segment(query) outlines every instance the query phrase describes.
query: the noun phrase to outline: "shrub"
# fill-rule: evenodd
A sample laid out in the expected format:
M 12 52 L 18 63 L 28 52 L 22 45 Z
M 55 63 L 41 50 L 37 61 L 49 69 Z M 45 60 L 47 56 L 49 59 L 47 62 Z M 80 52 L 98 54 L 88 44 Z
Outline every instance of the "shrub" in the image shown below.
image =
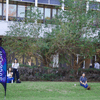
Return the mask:
M 56 75 L 52 73 L 50 74 L 43 74 L 42 77 L 43 75 L 42 80 L 44 77 L 44 80 L 51 81 L 49 80 L 54 80 L 56 77 Z
M 73 77 L 75 76 L 70 76 L 71 79 L 75 78 Z
M 46 70 L 51 69 L 50 67 L 42 67 Z
M 70 72 L 72 74 L 74 74 L 75 70 L 73 69 L 71 69 Z

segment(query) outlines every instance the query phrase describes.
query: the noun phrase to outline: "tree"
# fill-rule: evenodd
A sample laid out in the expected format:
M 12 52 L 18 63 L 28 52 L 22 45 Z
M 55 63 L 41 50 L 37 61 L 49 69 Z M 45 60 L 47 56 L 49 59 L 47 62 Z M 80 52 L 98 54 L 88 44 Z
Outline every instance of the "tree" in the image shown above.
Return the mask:
M 26 15 L 28 16 L 21 22 L 17 22 L 13 24 L 9 27 L 9 32 L 7 32 L 6 42 L 4 42 L 4 48 L 9 51 L 32 56 L 35 56 L 42 60 L 45 66 L 50 66 L 50 64 L 52 64 L 53 55 L 58 54 L 60 55 L 60 62 L 63 63 L 67 63 L 70 67 L 75 69 L 77 72 L 77 70 L 80 66 L 80 65 L 85 59 L 89 58 L 95 54 L 96 52 L 98 41 L 97 37 L 93 36 L 94 33 L 95 35 L 97 28 L 94 24 L 93 25 L 95 19 L 94 16 L 91 16 L 95 13 L 90 10 L 87 13 L 86 10 L 86 0 L 65 0 L 65 2 L 63 2 L 65 5 L 65 10 L 64 11 L 60 9 L 58 12 L 58 15 L 56 16 L 52 19 L 47 19 L 44 24 L 40 23 L 36 23 L 40 21 L 41 15 L 41 14 L 37 8 L 33 8 L 33 12 L 30 10 L 29 10 Z M 78 64 L 76 60 L 77 54 L 81 55 L 80 56 L 79 61 L 80 61 Z M 74 63 L 72 66 L 71 61 L 73 55 L 74 59 Z M 43 34 L 42 36 L 40 35 Z
M 98 41 L 97 36 L 93 35 L 97 32 L 99 26 L 94 26 L 94 22 L 96 17 L 98 18 L 98 16 L 96 16 L 96 12 L 94 12 L 90 9 L 87 13 L 86 10 L 86 0 L 78 1 L 80 0 L 65 0 L 65 2 L 64 2 L 66 10 L 62 11 L 63 10 L 60 10 L 58 16 L 56 16 L 56 18 L 52 20 L 52 24 L 53 24 L 57 25 L 52 29 L 52 32 L 49 32 L 45 33 L 45 40 L 47 40 L 52 41 L 49 44 L 50 47 L 49 48 L 48 52 L 46 54 L 47 58 L 50 59 L 51 55 L 57 53 L 59 53 L 61 58 L 60 59 L 61 62 L 64 63 L 66 62 L 70 67 L 75 69 L 76 71 L 80 66 L 81 64 L 85 59 L 90 58 L 96 53 L 96 49 L 100 47 L 98 45 L 97 47 Z M 76 60 L 77 54 L 78 54 L 80 55 L 79 60 L 79 64 Z M 74 63 L 72 66 L 71 61 L 73 55 L 74 57 Z M 95 17 L 93 16 L 95 13 Z M 64 56 L 65 55 L 67 56 Z
M 39 9 L 37 9 L 32 6 L 31 5 L 30 10 L 28 10 L 26 14 L 28 16 L 22 20 L 20 21 L 22 22 L 13 22 L 11 26 L 9 26 L 9 31 L 7 31 L 7 33 L 6 37 L 3 38 L 3 46 L 5 49 L 9 57 L 12 53 L 15 53 L 17 55 L 23 55 L 27 57 L 28 55 L 28 57 L 32 57 L 33 56 L 34 44 L 35 46 L 34 41 L 36 41 L 39 37 L 40 33 L 39 32 L 41 28 L 41 23 L 36 23 L 37 19 L 40 19 L 41 16 L 40 11 L 39 13 L 38 10 Z M 35 12 L 36 10 L 38 13 L 36 14 Z M 30 11 L 33 10 L 33 12 Z
M 99 26 L 94 26 L 94 24 L 95 18 L 99 18 L 98 17 L 96 14 L 96 12 L 94 12 L 90 9 L 87 13 L 86 10 L 86 0 L 65 0 L 65 2 L 64 2 L 66 10 L 62 11 L 62 9 L 59 13 L 59 14 L 53 22 L 57 25 L 56 26 L 52 31 L 51 33 L 47 33 L 45 38 L 52 39 L 52 46 L 49 50 L 48 54 L 54 52 L 51 50 L 57 50 L 57 51 L 62 57 L 61 61 L 65 62 L 70 66 L 76 70 L 80 67 L 81 64 L 85 59 L 90 58 L 96 53 L 96 49 L 100 47 L 97 46 L 98 42 L 97 36 L 95 36 L 95 35 L 97 31 Z M 77 54 L 81 55 L 80 56 L 79 61 L 80 61 L 78 64 L 76 60 Z M 72 54 L 74 57 L 74 65 L 71 64 Z M 95 13 L 95 17 L 93 16 Z M 66 55 L 65 57 L 62 55 Z

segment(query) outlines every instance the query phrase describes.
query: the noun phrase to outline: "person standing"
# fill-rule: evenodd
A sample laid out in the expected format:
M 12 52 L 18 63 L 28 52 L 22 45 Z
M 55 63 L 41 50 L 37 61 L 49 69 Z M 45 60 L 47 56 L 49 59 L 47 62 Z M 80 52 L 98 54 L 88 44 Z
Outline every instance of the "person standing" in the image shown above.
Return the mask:
M 92 64 L 91 62 L 89 68 L 92 68 Z
M 100 64 L 96 61 L 95 60 L 94 68 L 99 69 Z
M 84 86 L 83 87 L 88 89 L 86 90 L 90 90 L 90 86 L 88 86 L 87 81 L 87 77 L 86 79 L 85 74 L 84 72 L 80 78 L 80 86 Z
M 19 72 L 18 71 L 19 65 L 18 61 L 15 57 L 14 62 L 13 64 L 12 62 L 13 73 L 14 83 L 15 81 L 15 73 L 16 75 L 17 79 L 16 83 L 19 79 Z

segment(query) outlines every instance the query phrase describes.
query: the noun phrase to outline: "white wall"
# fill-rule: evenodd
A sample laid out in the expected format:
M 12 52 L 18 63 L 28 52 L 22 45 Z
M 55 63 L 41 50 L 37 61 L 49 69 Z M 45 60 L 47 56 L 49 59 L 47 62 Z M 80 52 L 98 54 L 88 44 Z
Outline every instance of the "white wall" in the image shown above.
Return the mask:
M 0 36 L 5 36 L 6 35 L 6 31 L 8 31 L 9 22 L 4 21 L 0 21 Z
M 0 36 L 5 36 L 6 35 L 6 31 L 9 31 L 9 26 L 14 23 L 18 23 L 17 22 L 9 21 L 8 22 L 3 20 L 4 21 L 0 20 Z M 54 24 L 53 26 L 49 24 L 47 29 L 46 27 L 45 29 L 45 25 L 43 24 L 42 23 L 42 28 L 44 30 L 41 30 L 40 34 L 41 32 L 40 37 L 43 37 L 44 33 L 43 35 L 44 31 L 46 32 L 50 32 L 49 31 L 51 32 L 52 30 L 53 27 L 54 29 Z

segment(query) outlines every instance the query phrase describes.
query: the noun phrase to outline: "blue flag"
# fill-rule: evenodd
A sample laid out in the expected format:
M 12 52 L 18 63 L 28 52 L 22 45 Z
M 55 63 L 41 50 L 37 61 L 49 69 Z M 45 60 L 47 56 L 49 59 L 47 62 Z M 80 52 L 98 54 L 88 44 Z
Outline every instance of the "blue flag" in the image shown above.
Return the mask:
M 5 50 L 1 47 L 0 48 L 0 82 L 3 86 L 5 91 L 5 97 L 6 95 L 6 90 L 7 76 L 7 67 L 6 54 Z

